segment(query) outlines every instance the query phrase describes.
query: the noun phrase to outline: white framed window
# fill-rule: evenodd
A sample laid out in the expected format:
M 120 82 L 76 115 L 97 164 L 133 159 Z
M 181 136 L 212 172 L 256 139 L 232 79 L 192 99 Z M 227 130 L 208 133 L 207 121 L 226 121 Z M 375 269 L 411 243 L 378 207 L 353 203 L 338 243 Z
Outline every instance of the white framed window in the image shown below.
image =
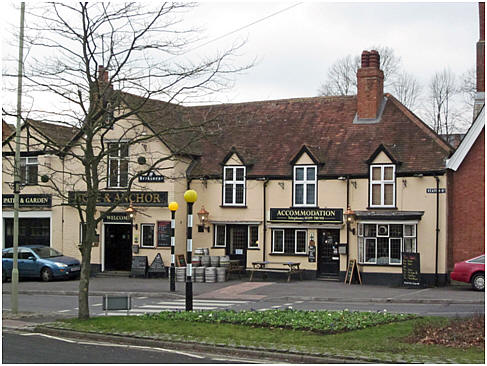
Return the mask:
M 155 245 L 154 235 L 154 231 L 155 225 L 153 224 L 141 224 L 141 247 L 149 247 L 153 248 Z
M 394 223 L 358 223 L 358 259 L 360 264 L 395 265 L 400 265 L 402 262 L 402 252 L 416 252 L 416 223 Z
M 249 230 L 248 235 L 249 240 L 248 244 L 248 248 L 258 248 L 258 226 L 256 225 L 249 225 L 248 230 Z
M 246 176 L 246 166 L 228 166 L 224 168 L 223 195 L 223 201 L 225 206 L 245 206 L 245 198 Z
M 108 143 L 108 187 L 117 188 L 127 187 L 128 183 L 128 164 L 129 160 L 128 153 L 129 145 L 125 142 L 114 142 L 112 143 Z
M 214 246 L 217 247 L 226 247 L 226 225 L 215 225 L 214 228 L 215 228 L 214 233 Z
M 295 233 L 295 253 L 298 254 L 305 254 L 306 252 L 307 232 L 306 230 L 296 230 Z
M 20 171 L 21 183 L 25 185 L 38 185 L 38 157 L 20 157 Z
M 275 253 L 284 253 L 284 230 L 273 230 L 273 245 L 272 252 Z
M 316 206 L 317 178 L 317 170 L 316 166 L 294 166 L 293 185 L 293 206 Z
M 395 187 L 395 165 L 389 164 L 391 165 L 370 165 L 370 196 L 369 201 L 370 207 L 395 207 L 396 196 Z

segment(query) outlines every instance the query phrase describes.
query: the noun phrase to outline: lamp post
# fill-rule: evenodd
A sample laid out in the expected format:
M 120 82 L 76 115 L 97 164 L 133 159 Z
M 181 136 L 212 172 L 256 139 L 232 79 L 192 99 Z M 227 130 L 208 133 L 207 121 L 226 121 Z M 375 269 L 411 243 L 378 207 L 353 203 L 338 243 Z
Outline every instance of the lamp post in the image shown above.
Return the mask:
M 173 201 L 174 202 L 170 202 L 168 207 L 171 212 L 171 257 L 170 278 L 170 290 L 171 292 L 175 292 L 175 214 L 178 208 L 178 203 Z
M 197 195 L 196 191 L 192 190 L 187 190 L 184 195 L 184 198 L 187 203 L 187 215 L 188 213 L 187 222 L 187 264 L 186 287 L 186 311 L 193 311 L 193 306 L 192 278 L 192 235 L 193 217 L 192 212 L 194 203 L 197 199 Z

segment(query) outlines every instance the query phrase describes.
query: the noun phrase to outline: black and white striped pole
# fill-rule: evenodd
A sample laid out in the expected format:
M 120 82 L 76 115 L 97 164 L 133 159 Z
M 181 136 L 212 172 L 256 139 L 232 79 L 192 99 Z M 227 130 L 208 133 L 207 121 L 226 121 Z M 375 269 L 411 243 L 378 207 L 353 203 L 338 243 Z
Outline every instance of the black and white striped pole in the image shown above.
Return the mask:
M 192 212 L 194 203 L 197 199 L 197 192 L 193 190 L 187 190 L 184 195 L 184 198 L 187 203 L 187 256 L 186 261 L 187 259 L 186 290 L 186 311 L 193 311 L 193 302 L 192 279 L 192 235 L 193 217 Z
M 171 256 L 170 279 L 170 290 L 171 292 L 175 292 L 176 288 L 175 287 L 175 214 L 178 208 L 178 203 L 173 201 L 174 202 L 170 202 L 168 207 L 171 212 Z

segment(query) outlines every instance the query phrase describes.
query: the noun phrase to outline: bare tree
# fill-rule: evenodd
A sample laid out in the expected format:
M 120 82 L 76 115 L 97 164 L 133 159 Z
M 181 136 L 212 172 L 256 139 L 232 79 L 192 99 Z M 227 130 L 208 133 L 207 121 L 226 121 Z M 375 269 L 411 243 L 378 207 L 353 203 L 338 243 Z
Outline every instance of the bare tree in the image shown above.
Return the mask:
M 319 86 L 318 94 L 325 96 L 334 96 L 353 95 L 357 93 L 357 79 L 356 74 L 361 62 L 360 55 L 353 56 L 349 55 L 336 61 L 329 69 L 327 73 L 327 80 Z M 394 82 L 393 78 L 398 72 L 400 68 L 400 58 L 394 54 L 394 50 L 389 47 L 379 46 L 375 46 L 370 48 L 378 51 L 380 55 L 380 67 L 384 74 L 384 82 L 385 88 L 389 87 Z
M 471 68 L 463 73 L 460 78 L 460 85 L 459 87 L 460 91 L 463 95 L 465 103 L 470 109 L 473 109 L 475 101 L 476 91 L 476 68 Z
M 137 177 L 154 169 L 170 169 L 177 159 L 191 159 L 194 144 L 208 133 L 216 133 L 211 121 L 205 120 L 204 114 L 195 118 L 178 104 L 199 99 L 228 85 L 231 74 L 251 66 L 236 67 L 233 54 L 242 44 L 237 45 L 212 57 L 205 57 L 197 61 L 179 57 L 194 48 L 198 33 L 192 29 L 187 29 L 181 21 L 182 17 L 193 5 L 186 3 L 166 3 L 150 6 L 133 3 L 50 3 L 27 9 L 26 41 L 31 51 L 24 67 L 25 94 L 44 96 L 42 105 L 36 104 L 29 112 L 29 116 L 47 122 L 61 124 L 72 132 L 73 137 L 66 141 L 53 134 L 42 134 L 35 143 L 36 148 L 49 153 L 44 160 L 41 186 L 57 193 L 61 205 L 67 205 L 77 210 L 80 221 L 86 229 L 80 247 L 82 261 L 79 288 L 79 319 L 89 318 L 88 295 L 92 246 L 96 239 L 96 228 L 103 218 L 120 205 L 125 204 L 132 188 L 137 186 Z M 122 193 L 101 212 L 96 204 L 101 192 L 113 175 L 107 162 L 111 156 L 119 157 L 118 171 L 130 168 Z M 147 152 L 147 159 L 137 159 L 127 153 L 128 147 L 140 145 L 161 138 L 171 149 L 171 153 Z M 123 126 L 123 132 L 114 140 L 108 138 L 114 126 Z M 155 125 L 151 120 L 151 116 L 157 116 Z
M 392 92 L 397 99 L 403 104 L 410 109 L 414 109 L 415 108 L 421 93 L 421 87 L 419 83 L 416 78 L 409 74 L 404 72 L 395 77 L 392 83 Z

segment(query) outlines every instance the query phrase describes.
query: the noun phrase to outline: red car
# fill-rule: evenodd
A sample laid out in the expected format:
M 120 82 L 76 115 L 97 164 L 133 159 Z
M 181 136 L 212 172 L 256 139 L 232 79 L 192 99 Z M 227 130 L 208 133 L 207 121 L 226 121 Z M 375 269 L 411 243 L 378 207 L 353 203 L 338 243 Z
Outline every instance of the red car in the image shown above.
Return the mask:
M 480 291 L 485 291 L 485 281 L 484 277 L 485 269 L 485 254 L 477 257 L 461 262 L 455 264 L 453 271 L 450 275 L 450 278 L 453 280 L 462 282 L 471 283 L 474 289 Z

